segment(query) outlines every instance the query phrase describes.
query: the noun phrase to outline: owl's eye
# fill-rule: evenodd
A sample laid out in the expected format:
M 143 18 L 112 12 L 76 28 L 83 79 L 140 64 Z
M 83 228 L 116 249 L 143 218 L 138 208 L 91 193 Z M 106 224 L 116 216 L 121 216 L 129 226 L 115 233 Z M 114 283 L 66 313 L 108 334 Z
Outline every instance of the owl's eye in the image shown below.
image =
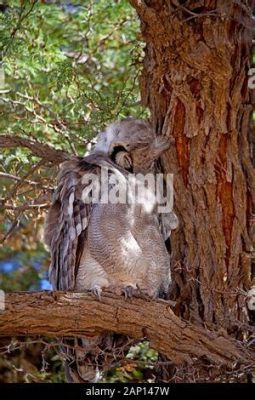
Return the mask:
M 112 161 L 116 163 L 117 154 L 121 152 L 127 152 L 124 146 L 118 145 L 114 147 L 110 155 L 110 157 L 112 160 Z
M 129 171 L 129 172 L 133 172 L 132 160 L 129 153 L 127 151 L 124 146 L 119 145 L 114 147 L 112 152 L 110 156 L 113 162 L 125 169 Z

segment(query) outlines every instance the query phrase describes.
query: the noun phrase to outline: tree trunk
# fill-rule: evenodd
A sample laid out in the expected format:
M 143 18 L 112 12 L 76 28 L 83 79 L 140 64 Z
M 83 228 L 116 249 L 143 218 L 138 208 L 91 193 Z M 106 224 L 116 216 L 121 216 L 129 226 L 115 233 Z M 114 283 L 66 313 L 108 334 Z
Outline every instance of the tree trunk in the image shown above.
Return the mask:
M 164 0 L 129 0 L 137 11 L 141 22 L 142 36 L 146 44 L 143 70 L 140 83 L 143 104 L 150 109 L 154 126 L 158 134 L 164 134 L 173 140 L 174 144 L 162 161 L 164 171 L 174 173 L 175 207 L 180 220 L 180 228 L 172 235 L 172 266 L 173 286 L 171 295 L 177 302 L 175 312 L 188 320 L 208 327 L 219 326 L 243 339 L 244 324 L 249 322 L 248 314 L 244 310 L 246 292 L 254 285 L 254 271 L 252 267 L 255 239 L 252 235 L 255 209 L 255 176 L 251 158 L 251 146 L 248 133 L 249 122 L 252 109 L 249 99 L 248 76 L 252 42 L 252 10 L 255 1 L 211 0 L 190 1 Z
M 160 351 L 177 364 L 185 362 L 190 363 L 196 357 L 206 357 L 208 361 L 231 368 L 239 362 L 239 367 L 249 368 L 255 361 L 255 357 L 235 340 L 230 340 L 224 337 L 221 332 L 210 332 L 204 328 L 195 326 L 178 318 L 171 309 L 168 301 L 153 301 L 149 299 L 138 299 L 126 300 L 122 297 L 111 294 L 104 293 L 100 302 L 92 294 L 63 292 L 39 292 L 29 293 L 22 292 L 5 294 L 5 310 L 0 313 L 0 336 L 35 336 L 39 335 L 64 337 L 83 336 L 99 333 L 105 330 L 127 335 L 137 339 L 145 338 L 149 340 L 152 347 Z

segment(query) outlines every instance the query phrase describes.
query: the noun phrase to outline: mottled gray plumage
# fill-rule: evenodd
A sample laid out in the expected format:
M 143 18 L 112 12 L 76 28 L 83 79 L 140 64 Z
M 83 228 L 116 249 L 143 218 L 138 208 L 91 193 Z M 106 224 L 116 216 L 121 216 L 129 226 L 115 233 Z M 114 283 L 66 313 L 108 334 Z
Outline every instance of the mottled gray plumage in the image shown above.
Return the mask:
M 156 136 L 149 124 L 143 121 L 130 118 L 111 125 L 99 135 L 97 143 L 89 156 L 82 158 L 75 158 L 62 164 L 58 184 L 45 226 L 45 240 L 51 252 L 50 280 L 56 290 L 90 290 L 98 294 L 105 288 L 115 291 L 127 293 L 138 290 L 152 297 L 157 297 L 160 292 L 167 292 L 170 281 L 170 259 L 164 241 L 176 226 L 177 219 L 173 211 L 160 217 L 157 213 L 157 199 L 152 195 L 142 204 L 115 204 L 107 203 L 87 204 L 88 174 L 100 175 L 102 169 L 107 169 L 107 176 L 112 179 L 117 178 L 121 187 L 127 185 L 130 195 L 134 195 L 132 187 L 127 184 L 130 171 L 136 182 L 135 173 L 155 173 L 155 162 L 163 151 L 169 147 L 168 139 Z M 111 349 L 115 346 L 113 335 L 109 334 L 102 335 L 82 340 L 70 359 L 69 378 L 74 381 L 96 381 L 96 367 L 88 364 L 98 358 L 103 345 Z M 104 362 L 100 361 L 100 368 L 104 368 Z M 103 189 L 100 193 L 100 199 L 104 194 Z M 104 190 L 109 190 L 109 184 Z

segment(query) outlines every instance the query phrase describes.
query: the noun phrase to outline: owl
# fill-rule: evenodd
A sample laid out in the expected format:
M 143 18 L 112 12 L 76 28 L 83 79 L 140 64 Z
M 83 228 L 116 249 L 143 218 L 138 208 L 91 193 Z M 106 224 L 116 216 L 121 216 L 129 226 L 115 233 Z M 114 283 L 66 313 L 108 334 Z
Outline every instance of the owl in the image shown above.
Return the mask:
M 132 118 L 128 118 L 110 125 L 98 135 L 96 144 L 88 156 L 82 157 L 75 157 L 63 163 L 60 169 L 57 188 L 45 224 L 45 241 L 51 251 L 51 263 L 49 273 L 50 280 L 55 290 L 90 291 L 99 297 L 104 289 L 128 296 L 143 294 L 155 298 L 168 291 L 171 279 L 170 270 L 170 258 L 165 243 L 172 229 L 177 228 L 178 220 L 172 209 L 160 216 L 158 212 L 159 195 L 155 191 L 155 178 L 158 171 L 157 162 L 161 154 L 169 148 L 169 140 L 164 137 L 157 137 L 148 122 Z M 74 382 L 96 382 L 103 370 L 107 369 L 111 359 L 117 359 L 114 350 L 119 342 L 123 348 L 128 341 L 128 337 L 107 332 L 84 338 L 63 339 L 67 349 L 66 364 L 67 380 Z

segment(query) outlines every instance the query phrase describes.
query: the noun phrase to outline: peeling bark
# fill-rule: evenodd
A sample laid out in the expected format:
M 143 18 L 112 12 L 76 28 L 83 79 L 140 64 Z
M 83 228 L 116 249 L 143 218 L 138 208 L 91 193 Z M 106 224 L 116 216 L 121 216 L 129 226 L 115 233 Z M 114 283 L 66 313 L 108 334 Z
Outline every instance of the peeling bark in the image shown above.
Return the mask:
M 250 157 L 251 149 L 248 129 L 251 112 L 250 95 L 247 84 L 252 42 L 252 10 L 255 6 L 255 1 L 210 0 L 202 1 L 130 0 L 130 4 L 135 8 L 140 18 L 143 39 L 146 43 L 144 65 L 140 83 L 143 104 L 150 109 L 154 126 L 158 134 L 167 135 L 175 143 L 162 159 L 163 171 L 174 173 L 175 207 L 180 220 L 180 229 L 172 235 L 172 268 L 174 285 L 170 296 L 177 301 L 175 312 L 188 320 L 211 327 L 220 326 L 237 335 L 242 333 L 237 327 L 248 322 L 242 294 L 255 284 L 251 263 L 254 252 L 254 229 L 249 229 L 255 210 L 255 171 Z

